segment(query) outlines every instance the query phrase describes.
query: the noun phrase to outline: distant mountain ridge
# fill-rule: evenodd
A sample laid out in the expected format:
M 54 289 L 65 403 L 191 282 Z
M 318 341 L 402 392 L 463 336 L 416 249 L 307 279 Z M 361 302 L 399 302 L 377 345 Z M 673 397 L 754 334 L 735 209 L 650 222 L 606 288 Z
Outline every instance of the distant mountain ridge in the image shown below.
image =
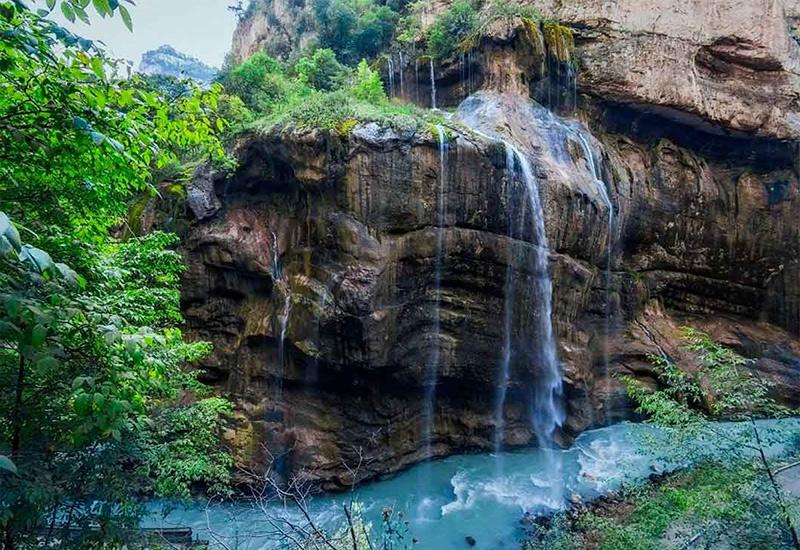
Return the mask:
M 158 48 L 144 53 L 139 66 L 139 72 L 148 75 L 163 75 L 191 79 L 203 83 L 210 83 L 218 72 L 216 68 L 209 66 L 198 59 L 178 51 L 170 45 L 163 45 Z

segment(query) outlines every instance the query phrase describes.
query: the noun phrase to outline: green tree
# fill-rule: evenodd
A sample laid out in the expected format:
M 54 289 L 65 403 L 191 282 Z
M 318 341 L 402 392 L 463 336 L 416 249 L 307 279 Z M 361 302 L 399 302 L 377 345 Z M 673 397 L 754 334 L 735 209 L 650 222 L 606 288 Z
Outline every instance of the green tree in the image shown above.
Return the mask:
M 335 52 L 328 48 L 321 48 L 314 51 L 312 55 L 300 58 L 295 65 L 294 69 L 300 82 L 312 87 L 317 90 L 324 91 L 331 91 L 340 87 L 346 74 L 346 68 L 338 62 Z
M 630 376 L 621 377 L 629 395 L 638 405 L 637 411 L 648 416 L 651 421 L 665 428 L 678 437 L 706 438 L 714 442 L 727 441 L 725 456 L 749 462 L 755 456 L 757 472 L 765 477 L 769 490 L 767 494 L 781 514 L 794 547 L 800 550 L 800 541 L 789 511 L 789 506 L 776 479 L 765 449 L 769 442 L 765 441 L 756 421 L 757 418 L 785 416 L 790 412 L 770 397 L 771 384 L 762 378 L 751 368 L 753 363 L 731 350 L 712 341 L 706 334 L 691 328 L 683 328 L 683 334 L 688 350 L 695 353 L 700 363 L 691 371 L 682 369 L 667 357 L 656 356 L 651 359 L 659 384 L 653 388 Z M 734 437 L 717 423 L 720 419 L 745 422 L 751 428 Z
M 240 65 L 230 71 L 221 78 L 222 83 L 228 92 L 239 97 L 249 109 L 264 113 L 268 113 L 280 108 L 291 96 L 305 91 L 299 82 L 291 80 L 287 75 L 281 62 L 262 52 L 258 52 Z
M 370 68 L 366 60 L 362 60 L 359 64 L 357 68 L 356 78 L 351 90 L 353 97 L 360 100 L 375 104 L 383 103 L 387 101 L 387 97 L 383 87 L 382 81 L 378 73 Z
M 374 0 L 314 0 L 313 11 L 320 38 L 320 44 L 324 47 L 332 49 L 341 60 L 348 64 L 354 64 L 360 59 L 374 57 L 389 46 L 399 19 L 399 14 L 388 5 L 379 3 Z
M 470 0 L 456 0 L 446 12 L 439 16 L 429 30 L 427 38 L 427 51 L 430 56 L 438 60 L 446 60 L 452 58 L 457 52 L 462 42 L 476 31 L 478 23 L 477 12 Z
M 227 162 L 219 137 L 228 124 L 218 111 L 221 86 L 205 90 L 190 87 L 172 95 L 136 77 L 126 78 L 97 44 L 76 36 L 17 2 L 0 0 L 0 202 L 7 213 L 0 213 L 0 528 L 5 549 L 46 544 L 60 524 L 95 528 L 68 542 L 80 548 L 120 546 L 141 515 L 141 496 L 157 487 L 167 471 L 161 459 L 192 465 L 167 488 L 180 495 L 197 482 L 222 490 L 231 460 L 219 443 L 219 423 L 227 410 L 183 366 L 209 353 L 208 343 L 186 343 L 181 332 L 178 283 L 183 264 L 173 248 L 176 236 L 158 233 L 122 242 L 110 238 L 111 229 L 125 219 L 130 200 L 142 191 L 155 189 L 154 173 L 169 164 L 201 160 Z M 152 418 L 185 413 L 181 438 L 191 444 L 175 444 L 175 435 L 155 431 Z M 89 1 L 65 0 L 43 4 L 84 20 Z M 91 3 L 100 16 L 127 15 L 118 1 L 95 0 Z

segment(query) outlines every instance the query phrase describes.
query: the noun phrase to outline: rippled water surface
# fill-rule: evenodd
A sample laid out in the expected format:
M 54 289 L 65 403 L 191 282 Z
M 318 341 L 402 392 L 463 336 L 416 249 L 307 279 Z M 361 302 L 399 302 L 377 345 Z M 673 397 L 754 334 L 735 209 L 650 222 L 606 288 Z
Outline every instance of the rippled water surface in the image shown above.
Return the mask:
M 583 433 L 570 449 L 562 450 L 529 449 L 518 452 L 456 456 L 412 468 L 390 479 L 364 485 L 356 489 L 355 496 L 364 506 L 364 516 L 378 532 L 382 511 L 387 507 L 403 512 L 409 523 L 409 542 L 412 537 L 418 540 L 417 549 L 467 549 L 466 536 L 474 537 L 478 549 L 517 548 L 521 537 L 520 520 L 525 512 L 542 513 L 563 507 L 565 501 L 553 500 L 553 495 L 564 495 L 564 500 L 579 494 L 584 500 L 617 488 L 621 483 L 643 479 L 651 474 L 680 466 L 686 459 L 686 451 L 693 451 L 694 456 L 711 456 L 720 448 L 706 440 L 695 440 L 683 446 L 663 445 L 666 437 L 656 429 L 643 424 L 625 423 Z M 218 505 L 206 507 L 205 503 L 175 508 L 164 519 L 159 516 L 168 503 L 152 502 L 149 526 L 192 527 L 202 539 L 213 539 L 208 528 L 231 548 L 259 550 L 289 547 L 283 541 L 275 540 L 265 514 L 273 516 L 298 517 L 298 511 L 291 506 L 271 505 L 266 512 L 239 505 Z M 784 452 L 800 429 L 800 419 L 759 422 L 765 438 L 771 441 L 770 454 L 776 455 Z M 322 526 L 333 530 L 342 523 L 341 505 L 354 495 L 347 494 L 317 496 L 311 503 L 312 512 Z M 560 465 L 561 476 L 556 480 L 541 474 L 548 472 L 553 461 Z M 725 424 L 731 435 L 750 428 L 746 425 Z M 421 468 L 425 468 L 425 484 L 419 483 Z

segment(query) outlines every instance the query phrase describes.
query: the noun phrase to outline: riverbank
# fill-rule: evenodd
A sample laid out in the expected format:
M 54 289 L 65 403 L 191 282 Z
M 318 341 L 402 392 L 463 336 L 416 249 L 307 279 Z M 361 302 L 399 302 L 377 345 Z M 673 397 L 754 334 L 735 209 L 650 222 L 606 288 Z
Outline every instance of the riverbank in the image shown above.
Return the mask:
M 527 449 L 515 452 L 456 456 L 416 466 L 391 478 L 358 486 L 352 493 L 316 495 L 308 499 L 307 510 L 317 526 L 327 533 L 336 533 L 344 523 L 343 504 L 357 501 L 361 518 L 376 533 L 380 533 L 384 514 L 387 509 L 400 516 L 407 529 L 406 541 L 418 540 L 416 547 L 426 549 L 469 549 L 468 540 L 475 541 L 475 549 L 517 548 L 529 539 L 530 531 L 520 521 L 521 514 L 550 515 L 564 508 L 577 498 L 589 502 L 624 487 L 640 485 L 652 475 L 676 470 L 687 465 L 687 457 L 693 457 L 692 462 L 712 460 L 728 448 L 719 443 L 700 438 L 685 441 L 683 445 L 673 445 L 658 428 L 647 424 L 624 423 L 583 433 L 568 450 Z M 211 548 L 224 548 L 223 544 L 249 550 L 281 548 L 281 539 L 273 525 L 303 525 L 308 521 L 293 504 L 235 501 L 231 502 L 191 502 L 177 506 L 173 503 L 151 502 L 148 527 L 191 527 L 198 536 L 212 541 Z M 758 421 L 768 445 L 768 454 L 774 458 L 793 453 L 795 434 L 800 433 L 800 421 L 796 419 Z M 543 464 L 554 461 L 561 467 L 557 478 L 542 478 Z M 726 435 L 733 437 L 747 429 L 745 425 L 726 423 Z M 554 486 L 563 497 L 553 501 Z M 169 513 L 162 517 L 165 507 Z
M 757 461 L 742 460 L 730 465 L 711 460 L 676 472 L 650 476 L 646 482 L 632 485 L 588 502 L 575 502 L 565 511 L 548 518 L 524 518 L 527 534 L 523 547 L 527 549 L 644 550 L 671 548 L 793 548 L 783 513 L 777 503 L 765 472 Z M 773 470 L 797 460 L 797 454 L 793 453 L 773 462 Z

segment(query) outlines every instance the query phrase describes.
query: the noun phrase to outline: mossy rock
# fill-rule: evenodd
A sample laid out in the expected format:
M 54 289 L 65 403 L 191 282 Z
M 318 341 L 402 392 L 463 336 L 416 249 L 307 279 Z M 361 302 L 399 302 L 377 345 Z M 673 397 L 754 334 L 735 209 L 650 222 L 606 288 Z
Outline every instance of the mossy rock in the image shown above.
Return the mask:
M 556 21 L 548 20 L 542 23 L 542 32 L 547 50 L 550 56 L 560 63 L 570 63 L 573 57 L 575 48 L 574 34 L 570 28 Z

